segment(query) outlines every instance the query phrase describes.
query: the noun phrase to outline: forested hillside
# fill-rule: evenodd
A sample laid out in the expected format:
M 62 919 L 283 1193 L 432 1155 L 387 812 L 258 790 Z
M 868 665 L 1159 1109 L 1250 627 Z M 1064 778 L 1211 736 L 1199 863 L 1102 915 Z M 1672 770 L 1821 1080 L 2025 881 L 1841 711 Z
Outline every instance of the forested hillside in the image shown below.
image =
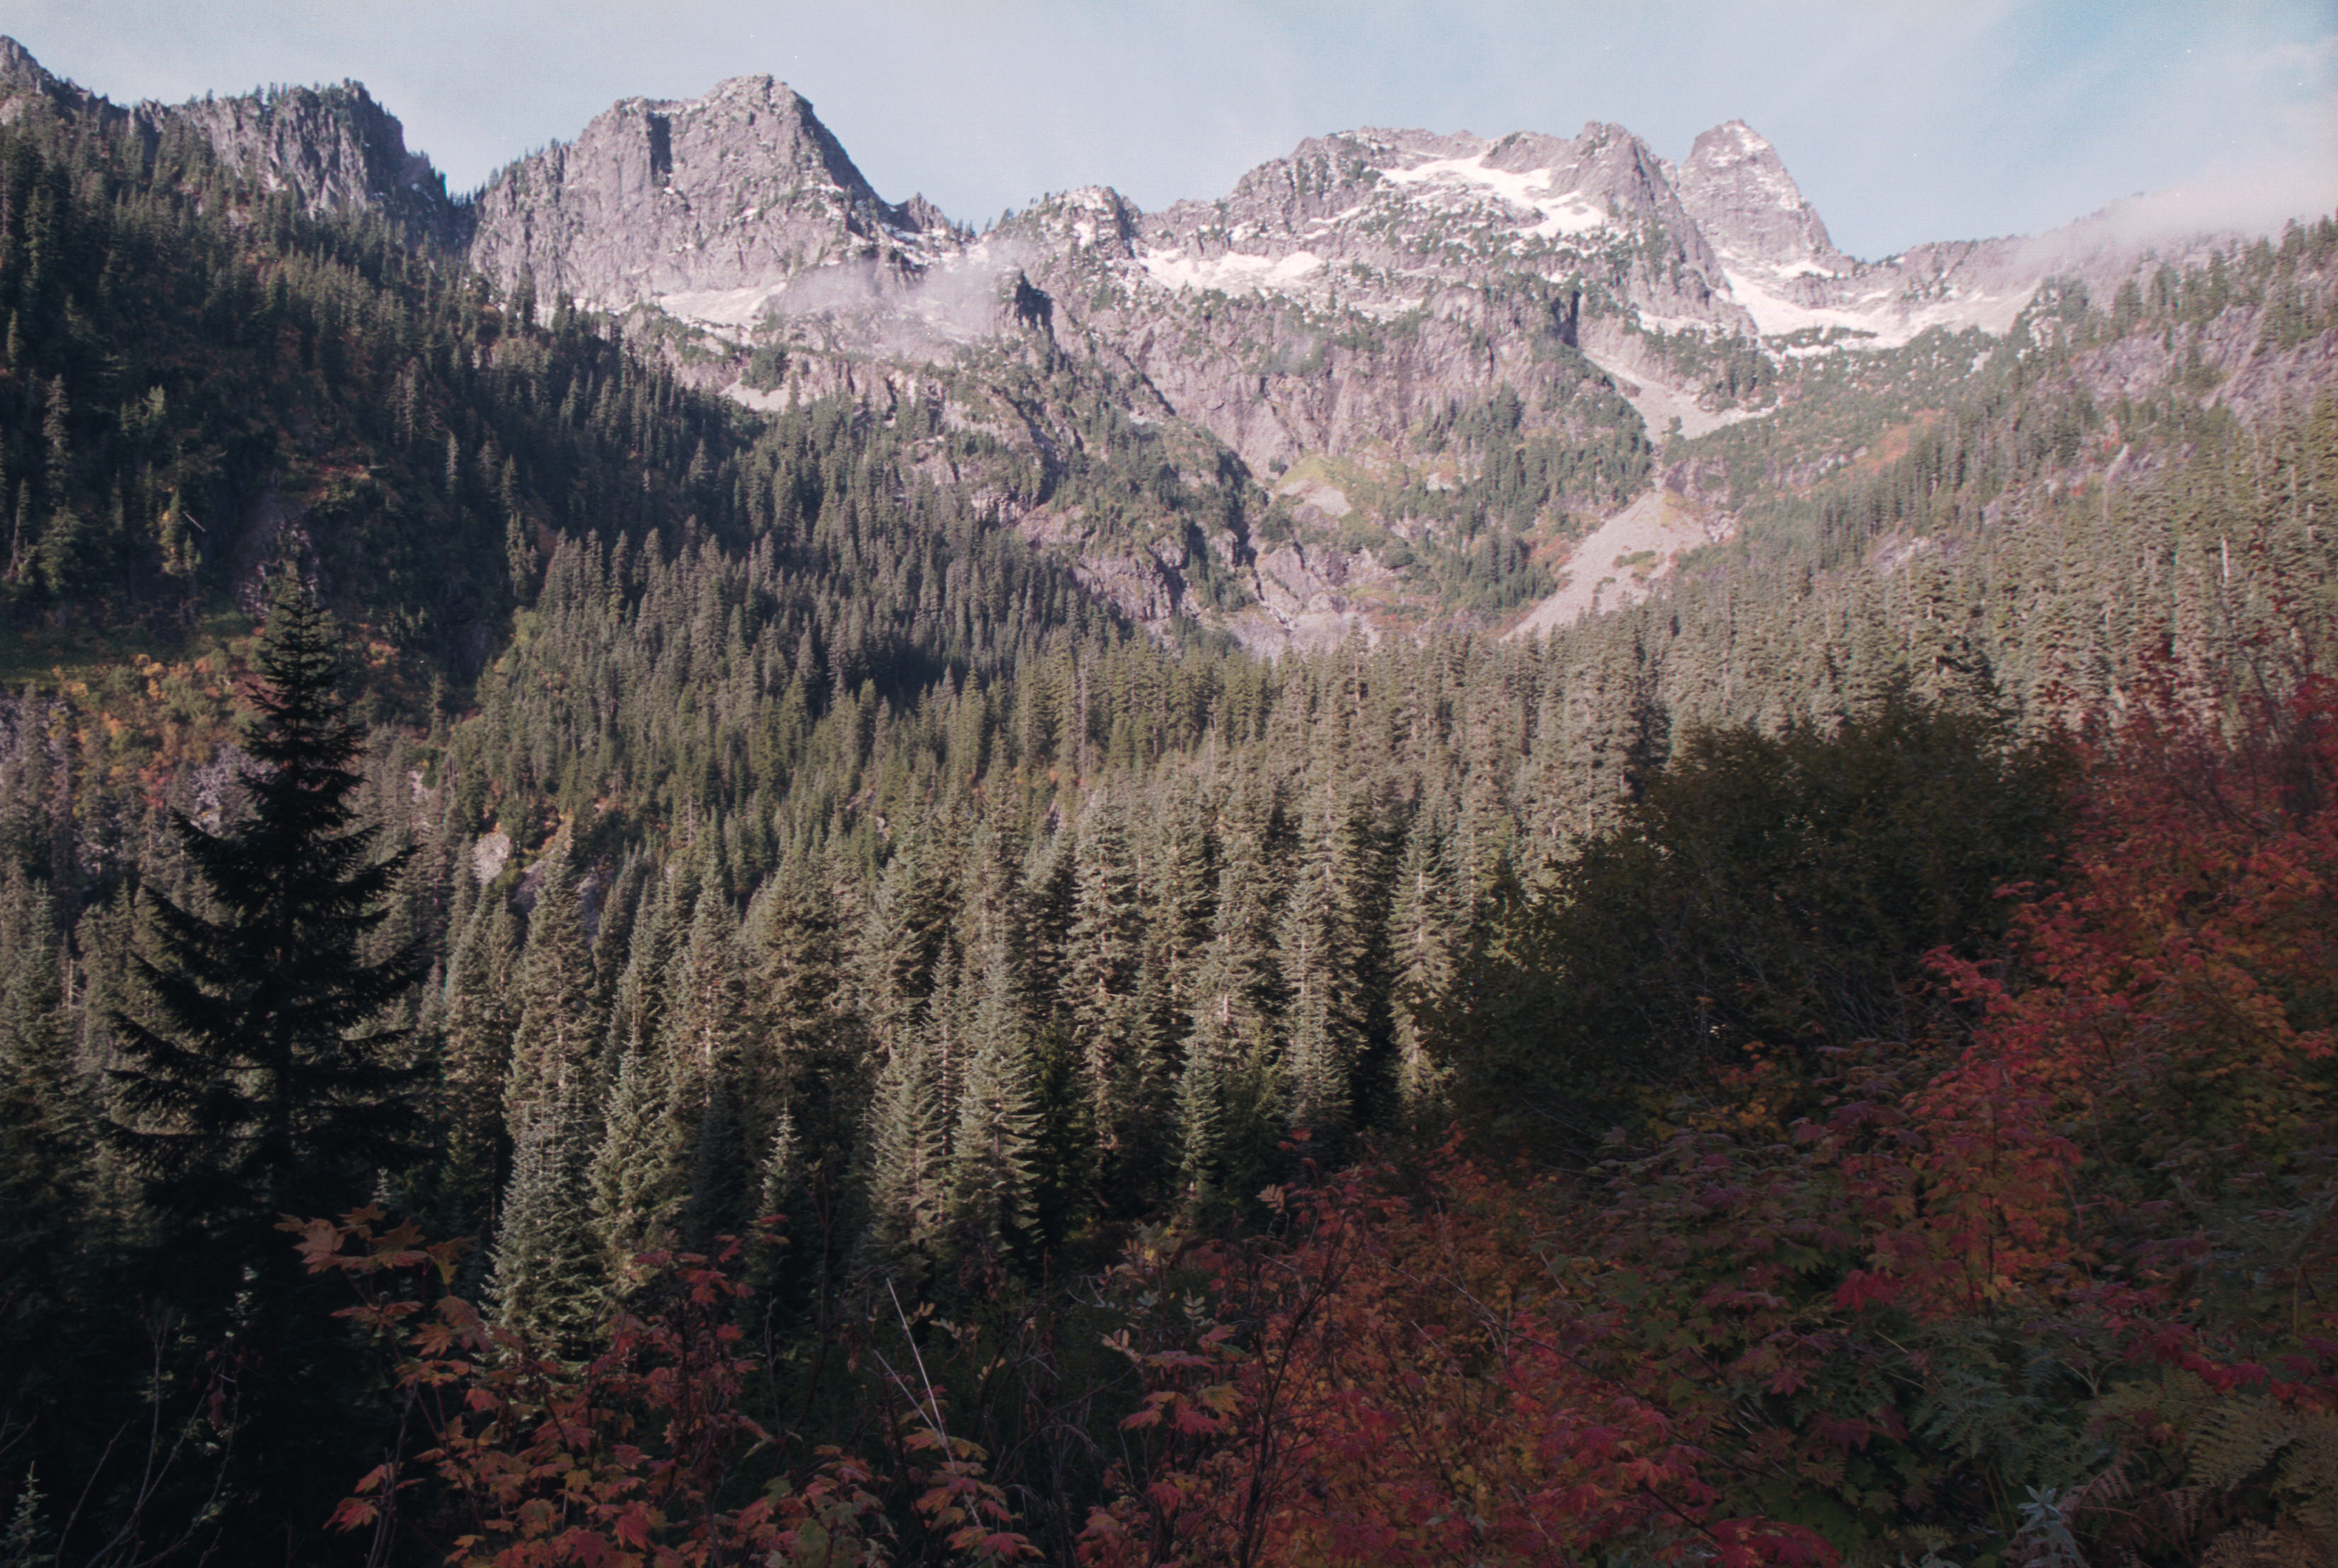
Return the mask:
M 1130 415 L 1130 385 L 1016 321 L 945 375 L 898 368 L 759 413 L 693 388 L 686 343 L 475 276 L 375 220 L 309 212 L 224 167 L 209 143 L 34 109 L 0 126 L 0 490 L 10 510 L 0 804 L 0 1563 L 2312 1563 L 2338 1544 L 2338 1365 L 2330 1132 L 2338 407 L 2329 377 L 2338 225 L 2325 220 L 2117 289 L 2042 294 L 2001 338 L 1934 330 L 1889 352 L 1799 358 L 1751 342 L 1711 369 L 1764 416 L 1654 446 L 1612 380 L 1555 338 L 1534 379 L 1429 418 L 1376 504 L 1439 524 L 1407 557 L 1449 610 L 1265 661 L 1194 619 L 1245 593 L 1232 564 L 1296 538 L 1290 498 L 1201 430 Z M 1528 639 L 1498 635 L 1550 571 L 1526 536 L 1616 508 L 1654 483 L 1741 521 L 1641 602 Z M 1176 556 L 1183 600 L 1145 617 L 1073 544 L 1093 536 Z M 1017 495 L 1077 528 L 1017 527 Z

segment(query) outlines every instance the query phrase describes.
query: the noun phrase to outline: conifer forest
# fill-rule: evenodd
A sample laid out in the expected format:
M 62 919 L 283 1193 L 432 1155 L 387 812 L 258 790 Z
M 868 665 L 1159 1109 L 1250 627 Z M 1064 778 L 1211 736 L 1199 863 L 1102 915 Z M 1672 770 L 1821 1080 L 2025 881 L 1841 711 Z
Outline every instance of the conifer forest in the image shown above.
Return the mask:
M 1462 477 L 1409 492 L 1410 618 L 1265 654 L 1217 627 L 1248 590 L 1213 539 L 1274 541 L 1290 524 L 1272 475 L 1127 407 L 1116 370 L 1028 332 L 964 350 L 957 368 L 808 386 L 761 412 L 706 388 L 693 340 L 476 273 L 367 214 L 317 212 L 226 164 L 201 138 L 28 112 L 0 132 L 0 1568 L 278 1564 L 1168 1564 L 2302 1565 L 2338 1561 L 2338 220 L 2150 269 L 2116 292 L 2046 289 L 2002 337 L 1939 328 L 1888 351 L 1714 360 L 1716 385 L 1773 411 L 1689 437 L 1655 430 L 1563 345 L 1543 384 L 1443 408 L 1412 434 Z M 1582 520 L 1665 485 L 1728 508 L 1740 525 L 1637 601 L 1514 638 Z M 1181 612 L 1141 625 L 1007 502 L 1072 497 L 1100 538 L 1189 540 Z M 1021 404 L 1061 439 L 1029 450 L 958 414 L 978 397 Z M 2166 372 L 2109 396 L 2087 369 L 2125 353 Z M 2306 366 L 2277 395 L 2226 396 L 2272 362 Z

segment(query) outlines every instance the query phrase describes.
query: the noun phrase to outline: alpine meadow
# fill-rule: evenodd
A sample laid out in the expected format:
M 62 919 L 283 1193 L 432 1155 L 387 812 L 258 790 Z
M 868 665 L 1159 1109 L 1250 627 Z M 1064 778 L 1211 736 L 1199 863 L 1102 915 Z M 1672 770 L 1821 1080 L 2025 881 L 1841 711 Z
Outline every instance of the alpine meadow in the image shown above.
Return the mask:
M 357 83 L 123 106 L 0 48 L 0 1568 L 999 1566 L 2297 1568 L 2338 1562 L 2338 216 L 2142 240 L 2113 212 L 2038 235 L 1845 255 L 1763 136 L 1731 120 L 1672 162 L 1620 124 L 1495 137 L 1381 128 L 1312 137 L 1211 199 L 1146 211 L 1104 186 L 1054 193 L 979 226 L 876 191 L 803 97 L 766 75 L 621 103 L 460 196 Z

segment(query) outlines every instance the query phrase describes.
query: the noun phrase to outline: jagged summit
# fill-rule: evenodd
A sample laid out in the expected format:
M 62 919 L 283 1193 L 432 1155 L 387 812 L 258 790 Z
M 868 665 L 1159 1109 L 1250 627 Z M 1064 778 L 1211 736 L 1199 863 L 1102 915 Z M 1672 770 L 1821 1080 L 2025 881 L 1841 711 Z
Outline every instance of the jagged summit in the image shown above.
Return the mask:
M 53 74 L 15 40 L 0 36 L 0 123 L 9 122 L 37 101 L 54 113 L 113 128 L 133 126 L 152 145 L 168 125 L 192 129 L 210 142 L 228 166 L 272 190 L 288 190 L 309 211 L 372 211 L 390 221 L 411 241 L 444 251 L 459 252 L 468 234 L 464 211 L 447 193 L 444 178 L 425 155 L 407 149 L 401 123 L 359 83 L 262 91 L 231 96 L 211 95 L 172 106 L 146 101 L 128 109 Z
M 510 288 L 529 278 L 539 311 L 563 298 L 634 317 L 627 338 L 688 381 L 765 410 L 844 396 L 952 433 L 925 472 L 1072 561 L 1089 588 L 1148 626 L 1198 615 L 1259 646 L 1284 646 L 1436 611 L 1578 546 L 1595 570 L 1537 613 L 1549 624 L 1646 588 L 1674 549 L 1704 538 L 1715 489 L 1689 469 L 1678 505 L 1644 488 L 1655 456 L 1730 425 L 1788 415 L 1801 391 L 1836 377 L 1861 383 L 1988 364 L 2052 277 L 2113 297 L 2146 260 L 2129 216 L 2112 212 L 2036 239 L 1934 243 L 1872 262 L 1843 256 L 1774 146 L 1742 120 L 1714 126 L 1675 165 L 1624 125 L 1592 119 L 1570 135 L 1370 126 L 1311 138 L 1245 172 L 1224 195 L 1146 211 L 1103 184 L 1045 197 L 977 237 L 918 198 L 886 201 L 803 96 L 768 74 L 735 76 L 691 99 L 625 98 L 457 202 L 391 114 L 356 82 L 123 109 L 51 75 L 16 42 L 0 39 L 0 124 L 59 115 L 152 139 L 199 135 L 250 182 L 319 209 L 372 211 Z M 1240 482 L 1273 496 L 1194 511 L 1185 490 Z M 1142 483 L 1096 478 L 1143 450 Z M 1877 351 L 1871 368 L 1809 363 Z
M 8 123 L 24 112 L 27 98 L 34 96 L 47 100 L 59 113 L 76 115 L 98 114 L 125 120 L 129 114 L 103 97 L 56 76 L 43 67 L 32 54 L 12 36 L 0 35 L 0 123 Z
M 935 249 L 954 249 L 957 238 L 944 216 L 920 197 L 895 206 L 879 198 L 805 98 L 768 74 L 730 78 L 693 101 L 625 99 L 596 117 L 576 139 L 519 160 L 496 175 L 477 198 L 471 260 L 506 281 L 532 271 L 540 289 L 614 308 L 677 295 L 705 309 L 705 296 L 773 287 L 807 271 L 852 261 L 897 275 L 918 270 Z
M 1221 201 L 1181 201 L 1144 220 L 1137 242 L 1144 268 L 1155 282 L 1173 289 L 1273 289 L 1339 300 L 1371 314 L 1398 315 L 1420 304 L 1425 289 L 1480 279 L 1496 270 L 1543 275 L 1555 282 L 1590 273 L 1658 317 L 1742 330 L 1751 324 L 1717 298 L 1720 263 L 1680 205 L 1655 154 L 1623 126 L 1593 122 L 1573 139 L 1521 132 L 1498 138 L 1376 126 L 1302 142 L 1291 156 L 1253 168 Z M 1637 254 L 1644 232 L 1656 233 L 1655 252 Z
M 1675 183 L 1682 205 L 1695 220 L 1707 241 L 1728 259 L 1761 266 L 1833 272 L 1843 269 L 1847 260 L 1835 250 L 1822 220 L 1805 198 L 1771 143 L 1742 120 L 1733 120 L 1701 133 L 1675 173 Z
M 309 209 L 374 209 L 414 239 L 447 251 L 459 251 L 467 235 L 467 216 L 447 194 L 444 177 L 423 153 L 408 150 L 401 123 L 359 82 L 345 81 L 336 86 L 291 88 L 232 97 L 192 100 L 170 112 L 204 133 L 228 165 L 272 189 L 290 188 Z
M 1150 289 L 1282 295 L 1385 318 L 1430 306 L 1442 290 L 1527 275 L 1613 304 L 1641 329 L 1780 338 L 1813 331 L 1833 343 L 1889 347 L 1932 325 L 2004 330 L 2059 252 L 2016 240 L 1928 245 L 1875 264 L 1843 257 L 1771 143 L 1740 120 L 1706 131 L 1676 167 L 1622 125 L 1592 120 L 1571 138 L 1520 130 L 1500 137 L 1374 126 L 1312 139 L 1244 174 L 1227 196 L 1143 213 L 1105 188 L 1040 203 L 1010 226 L 1043 253 L 1009 256 L 1007 270 L 1045 277 L 1057 257 L 1117 268 Z M 752 328 L 770 310 L 834 315 L 883 301 L 964 257 L 996 270 L 998 254 L 968 255 L 967 236 L 921 197 L 886 202 L 801 94 L 766 74 L 732 77 L 693 100 L 625 99 L 595 118 L 577 137 L 508 164 L 469 203 L 452 201 L 427 159 L 407 149 L 399 122 L 357 83 L 125 109 L 52 75 L 16 41 L 0 38 L 0 122 L 44 103 L 52 113 L 134 124 L 151 137 L 172 122 L 200 131 L 230 165 L 316 208 L 372 209 L 422 243 L 458 254 L 507 285 L 532 274 L 542 302 L 564 294 L 604 309 L 650 305 L 723 328 Z M 2089 269 L 2115 272 L 2140 248 L 2116 246 Z M 1602 363 L 1622 366 L 1637 353 L 1620 339 L 1601 349 Z

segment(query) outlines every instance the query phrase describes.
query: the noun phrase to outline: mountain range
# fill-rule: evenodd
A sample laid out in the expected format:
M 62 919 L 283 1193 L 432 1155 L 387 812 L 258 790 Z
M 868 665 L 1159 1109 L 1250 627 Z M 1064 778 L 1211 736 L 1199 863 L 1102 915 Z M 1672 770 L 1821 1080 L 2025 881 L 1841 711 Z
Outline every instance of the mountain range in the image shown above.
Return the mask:
M 1685 553 L 1737 532 L 1727 453 L 1699 439 L 1757 420 L 1781 428 L 1764 471 L 1823 471 L 1857 453 L 1808 449 L 1791 430 L 1813 386 L 1850 379 L 1913 409 L 1948 361 L 1975 363 L 2061 302 L 2196 263 L 2235 238 L 2204 235 L 2145 246 L 2109 211 L 2041 236 L 1938 242 L 1871 261 L 1843 255 L 1771 144 L 1740 120 L 1713 127 L 1675 164 L 1621 125 L 1592 122 L 1573 137 L 1365 129 L 1315 138 L 1244 174 L 1225 196 L 1145 211 L 1106 186 L 1048 195 L 977 233 L 918 197 L 885 201 L 799 93 L 766 75 L 734 77 L 693 101 L 628 99 L 460 198 L 359 83 L 123 108 L 51 75 L 15 42 L 0 39 L 0 124 L 41 102 L 59 114 L 207 142 L 225 166 L 319 212 L 370 213 L 418 250 L 467 263 L 541 318 L 567 303 L 614 316 L 688 380 L 765 411 L 843 389 L 892 408 L 923 398 L 968 440 L 935 449 L 928 470 L 1072 558 L 1084 582 L 1141 623 L 1201 619 L 1267 648 L 1461 618 L 1543 628 L 1643 593 Z M 1432 566 L 1475 548 L 1491 514 L 1443 499 L 1486 489 L 1486 458 L 1465 437 L 1488 409 L 1527 449 L 1539 437 L 1576 455 L 1492 524 L 1516 549 L 1502 592 L 1461 603 Z M 1099 505 L 1066 480 L 1095 441 L 1098 405 L 1185 490 L 1239 475 L 1266 492 L 1249 515 L 1194 526 L 1186 508 Z M 2246 367 L 2248 344 L 2203 342 L 2226 399 L 2288 395 L 2315 367 Z M 2181 355 L 2171 337 L 2157 365 L 2079 368 L 2097 391 L 2163 384 Z M 1612 554 L 1654 561 L 1617 578 L 1584 570 Z

